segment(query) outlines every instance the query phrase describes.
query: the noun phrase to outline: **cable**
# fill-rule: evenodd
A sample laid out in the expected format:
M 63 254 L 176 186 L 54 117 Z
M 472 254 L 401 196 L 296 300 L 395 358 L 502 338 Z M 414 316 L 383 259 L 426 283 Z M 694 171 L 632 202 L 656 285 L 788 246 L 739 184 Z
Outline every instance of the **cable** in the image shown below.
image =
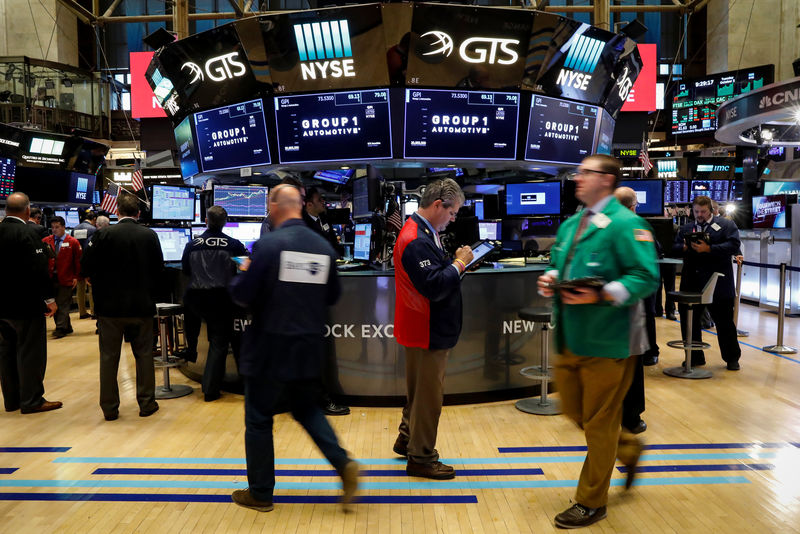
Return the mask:
M 37 39 L 37 43 L 40 49 L 42 55 L 42 59 L 45 60 L 48 58 L 44 56 L 44 52 L 38 35 L 38 31 L 36 31 L 36 20 L 33 13 L 31 3 L 27 1 L 29 9 L 31 16 L 32 22 L 34 25 L 34 33 Z M 41 0 L 40 3 L 41 5 Z
M 111 70 L 108 60 L 101 42 L 100 41 L 99 31 L 97 26 L 95 26 L 95 34 L 97 45 L 101 53 L 102 58 L 105 64 L 107 72 Z M 123 115 L 125 119 L 132 141 L 136 141 L 131 125 L 130 120 L 127 113 L 123 109 Z M 116 85 L 111 83 L 108 85 L 116 90 Z M 121 91 L 117 90 L 117 95 L 121 94 Z
M 755 4 L 755 0 L 752 0 L 746 31 L 742 40 L 742 46 L 740 52 L 740 56 L 738 61 L 736 70 L 738 71 L 740 67 L 747 36 L 749 32 L 750 25 L 752 18 L 753 9 Z

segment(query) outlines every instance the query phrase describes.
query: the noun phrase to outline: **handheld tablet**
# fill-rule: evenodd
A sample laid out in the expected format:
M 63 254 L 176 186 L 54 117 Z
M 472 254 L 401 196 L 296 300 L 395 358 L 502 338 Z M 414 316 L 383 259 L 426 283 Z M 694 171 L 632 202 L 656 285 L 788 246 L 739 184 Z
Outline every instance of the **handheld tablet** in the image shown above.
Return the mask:
M 602 289 L 606 283 L 605 280 L 600 277 L 592 276 L 594 277 L 587 277 L 569 280 L 566 280 L 550 284 L 550 289 L 557 290 L 571 290 L 579 288 L 586 288 L 598 290 Z
M 497 248 L 493 241 L 486 239 L 476 243 L 472 246 L 473 260 L 466 265 L 465 272 L 481 261 L 484 257 L 493 251 Z

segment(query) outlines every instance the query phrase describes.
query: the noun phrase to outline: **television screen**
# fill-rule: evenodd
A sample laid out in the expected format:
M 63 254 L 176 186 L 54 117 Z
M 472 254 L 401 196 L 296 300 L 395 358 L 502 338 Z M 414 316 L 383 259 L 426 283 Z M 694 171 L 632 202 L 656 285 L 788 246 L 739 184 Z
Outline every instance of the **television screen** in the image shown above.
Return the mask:
M 181 261 L 183 252 L 185 247 L 192 239 L 190 228 L 151 228 L 156 234 L 160 242 L 163 258 L 165 262 L 172 262 Z
M 409 217 L 419 209 L 419 204 L 417 200 L 407 200 L 404 204 L 404 217 Z
M 405 126 L 404 153 L 406 158 L 435 159 L 450 159 L 513 160 L 516 156 L 517 135 L 519 107 L 519 93 L 442 90 L 405 89 Z
M 253 244 L 260 239 L 262 222 L 228 222 L 225 226 L 223 232 L 238 240 L 244 244 L 248 251 L 252 253 Z
M 506 214 L 510 216 L 515 215 L 559 215 L 561 210 L 561 182 L 528 182 L 526 183 L 507 184 L 505 189 L 506 199 Z
M 53 213 L 55 217 L 60 217 L 66 220 L 67 218 L 67 211 L 69 210 L 54 210 Z
M 369 177 L 364 177 L 353 180 L 353 218 L 364 217 L 368 217 L 379 208 L 380 197 L 377 180 Z
M 663 181 L 657 179 L 653 180 L 641 179 L 639 180 L 622 180 L 619 185 L 630 187 L 636 192 L 638 205 L 636 211 L 637 214 L 642 216 L 649 215 L 663 216 L 664 209 L 663 204 L 664 200 Z
M 475 215 L 479 220 L 483 220 L 485 218 L 484 211 L 484 202 L 481 198 L 480 200 L 474 200 L 473 202 Z
M 426 169 L 428 173 L 447 172 L 454 172 L 456 177 L 460 177 L 464 175 L 464 168 L 448 167 L 443 168 L 439 167 L 440 168 L 428 168 Z
M 152 220 L 170 220 L 193 221 L 195 216 L 195 193 L 194 188 L 190 187 L 159 185 L 152 185 Z
M 68 202 L 82 204 L 90 204 L 93 199 L 93 195 L 95 187 L 95 175 L 72 172 L 70 174 L 70 182 Z
M 318 171 L 314 174 L 313 178 L 323 181 L 326 181 L 338 184 L 345 184 L 356 171 L 353 169 L 334 169 L 332 170 L 322 170 Z
M 204 222 L 202 214 L 201 203 L 199 196 L 195 200 L 195 212 L 194 216 L 193 225 L 198 224 L 203 224 Z
M 213 203 L 222 207 L 226 210 L 230 218 L 258 217 L 262 218 L 267 215 L 268 203 L 268 188 L 261 186 L 247 186 L 215 185 L 213 193 Z
M 369 261 L 370 259 L 371 238 L 372 232 L 372 223 L 355 224 L 355 237 L 353 258 L 357 260 Z
M 713 131 L 717 129 L 716 111 L 720 104 L 730 99 L 770 84 L 774 81 L 774 65 L 765 65 L 748 69 L 721 73 L 693 79 L 684 79 L 678 82 L 672 100 L 672 119 L 671 130 L 673 134 L 694 134 Z
M 479 221 L 478 225 L 479 229 L 479 239 L 483 240 L 484 239 L 497 240 L 501 238 L 501 222 L 491 221 Z
M 0 200 L 6 199 L 14 190 L 16 170 L 16 161 L 11 158 L 0 157 Z
M 665 186 L 664 203 L 685 203 L 689 202 L 689 186 L 687 180 L 670 180 L 665 182 Z
M 702 195 L 703 196 L 708 196 L 713 200 L 720 202 L 725 202 L 729 200 L 730 180 L 691 180 L 690 201 L 693 201 L 695 197 Z
M 77 210 L 67 210 L 65 218 L 67 228 L 73 228 L 79 225 L 80 223 L 79 215 Z
M 246 102 L 193 114 L 200 162 L 204 172 L 261 165 L 267 165 L 271 163 L 267 140 L 267 134 L 262 99 Z
M 391 138 L 391 118 L 389 108 L 389 91 L 385 89 L 326 93 L 275 97 L 275 111 L 277 126 L 279 157 L 281 163 L 323 162 L 344 160 L 387 159 L 392 157 Z
M 781 194 L 796 194 L 800 195 L 800 181 L 765 181 L 763 193 L 767 196 Z
M 786 228 L 790 226 L 790 219 L 788 215 L 788 205 L 797 203 L 797 195 L 777 194 L 779 195 L 757 196 L 752 197 L 753 215 L 753 228 Z
M 615 125 L 615 121 L 609 113 L 603 108 L 597 139 L 595 152 L 602 154 L 611 155 L 612 149 Z
M 193 116 L 188 116 L 182 121 L 174 131 L 177 149 L 179 154 L 181 173 L 184 178 L 188 178 L 199 173 L 198 162 L 195 142 L 193 132 Z
M 599 107 L 535 95 L 532 98 L 525 154 L 525 160 L 563 164 L 578 164 L 587 156 L 593 153 L 595 135 L 599 112 Z
M 94 192 L 93 190 L 92 200 L 92 204 L 100 204 L 101 202 L 101 192 L 96 190 Z

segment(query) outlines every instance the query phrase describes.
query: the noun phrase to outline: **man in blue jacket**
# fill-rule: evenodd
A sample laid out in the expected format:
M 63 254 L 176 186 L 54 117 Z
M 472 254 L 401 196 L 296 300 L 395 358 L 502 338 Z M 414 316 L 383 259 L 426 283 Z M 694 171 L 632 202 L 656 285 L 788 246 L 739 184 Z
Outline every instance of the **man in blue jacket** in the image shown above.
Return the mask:
M 301 216 L 302 204 L 299 189 L 283 183 L 272 190 L 269 205 L 269 218 L 273 230 L 265 235 L 254 245 L 252 261 L 246 260 L 241 267 L 244 273 L 234 278 L 229 288 L 234 303 L 249 309 L 253 315 L 252 324 L 245 330 L 239 368 L 245 387 L 245 440 L 249 489 L 235 491 L 231 496 L 238 505 L 266 512 L 273 510 L 274 471 L 273 414 L 279 401 L 287 401 L 292 415 L 305 429 L 343 480 L 343 505 L 350 502 L 357 488 L 358 464 L 347 456 L 317 402 L 320 374 L 322 370 L 326 308 L 339 300 L 340 287 L 336 274 L 336 253 L 324 239 L 306 226 Z

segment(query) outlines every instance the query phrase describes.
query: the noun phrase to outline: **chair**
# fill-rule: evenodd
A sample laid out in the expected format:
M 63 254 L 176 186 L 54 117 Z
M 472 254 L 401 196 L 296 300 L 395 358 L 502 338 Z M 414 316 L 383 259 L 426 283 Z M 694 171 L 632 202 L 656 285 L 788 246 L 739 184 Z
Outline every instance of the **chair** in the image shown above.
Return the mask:
M 527 308 L 520 310 L 518 314 L 519 318 L 542 325 L 541 352 L 541 365 L 525 367 L 519 371 L 522 376 L 535 380 L 539 380 L 541 384 L 539 398 L 528 398 L 517 401 L 514 406 L 521 411 L 532 414 L 541 415 L 556 415 L 561 413 L 559 401 L 548 398 L 548 383 L 553 380 L 550 370 L 549 361 L 549 332 L 552 315 L 552 308 L 538 307 L 536 308 Z
M 714 272 L 701 292 L 674 291 L 669 293 L 677 305 L 683 304 L 687 306 L 686 320 L 686 338 L 681 340 L 675 340 L 667 342 L 668 347 L 679 348 L 685 351 L 685 360 L 682 366 L 667 368 L 663 370 L 664 374 L 674 377 L 692 379 L 703 379 L 712 377 L 711 371 L 700 369 L 692 369 L 691 364 L 691 354 L 693 350 L 701 350 L 711 348 L 710 344 L 703 342 L 693 342 L 693 307 L 700 304 L 709 304 L 713 302 L 713 295 L 718 278 L 725 275 Z
M 183 315 L 183 306 L 179 304 L 163 303 L 156 303 L 157 312 L 156 317 L 158 321 L 159 328 L 157 334 L 159 338 L 159 345 L 161 349 L 161 356 L 155 359 L 155 364 L 156 368 L 163 368 L 164 385 L 156 387 L 156 393 L 155 395 L 157 399 L 167 399 L 176 398 L 188 395 L 193 392 L 193 388 L 187 385 L 170 385 L 169 369 L 183 366 L 187 362 L 178 358 L 170 357 L 168 349 L 168 345 L 167 324 L 172 321 Z

